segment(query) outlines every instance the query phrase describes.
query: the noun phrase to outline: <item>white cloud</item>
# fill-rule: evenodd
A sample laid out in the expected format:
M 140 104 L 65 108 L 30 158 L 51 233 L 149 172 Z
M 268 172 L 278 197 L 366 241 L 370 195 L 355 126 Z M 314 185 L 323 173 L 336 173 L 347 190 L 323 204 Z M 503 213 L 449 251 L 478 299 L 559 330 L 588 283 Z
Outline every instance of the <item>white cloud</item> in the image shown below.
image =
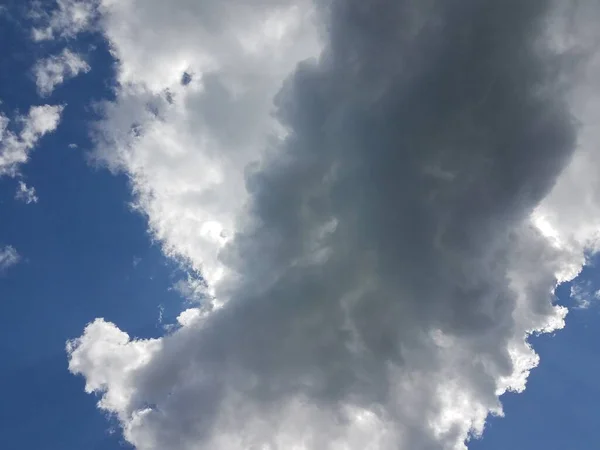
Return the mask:
M 39 2 L 34 3 L 31 11 L 31 15 L 41 26 L 32 28 L 32 37 L 34 41 L 43 41 L 58 38 L 68 38 L 73 37 L 78 33 L 88 29 L 93 21 L 96 1 L 92 0 L 56 0 L 56 8 L 49 14 Z
M 222 276 L 223 269 L 217 259 L 217 252 L 232 234 L 234 217 L 246 200 L 243 175 L 244 167 L 262 153 L 267 144 L 267 134 L 279 126 L 271 116 L 273 99 L 282 82 L 298 61 L 319 52 L 309 2 L 268 1 L 261 7 L 238 1 L 220 5 L 205 3 L 184 3 L 180 9 L 161 2 L 151 2 L 141 9 L 136 3 L 103 2 L 104 23 L 116 57 L 121 61 L 118 79 L 121 86 L 116 103 L 106 105 L 107 120 L 99 126 L 99 156 L 113 167 L 131 170 L 133 187 L 141 210 L 149 214 L 150 226 L 156 237 L 164 243 L 166 253 L 188 262 L 207 279 L 213 281 Z M 184 73 L 191 74 L 191 81 L 185 85 L 181 84 Z M 246 48 L 262 40 L 266 41 L 263 46 Z M 271 32 L 277 36 L 275 41 L 267 39 Z
M 27 116 L 20 116 L 15 119 L 17 131 L 9 129 L 10 121 L 4 114 L 0 113 L 0 177 L 5 176 L 14 177 L 18 175 L 20 166 L 28 161 L 30 152 L 34 149 L 40 138 L 46 134 L 55 130 L 58 125 L 63 106 L 56 106 L 44 105 L 31 107 Z M 0 247 L 0 273 L 19 262 L 20 256 L 13 246 Z M 15 198 L 30 203 L 38 201 L 34 188 L 26 185 L 23 181 L 19 181 Z
M 7 269 L 13 266 L 19 262 L 21 258 L 15 248 L 11 246 L 6 246 L 0 249 L 0 273 L 4 272 Z
M 105 119 L 97 126 L 98 159 L 130 176 L 138 207 L 167 253 L 202 275 L 208 300 L 178 316 L 179 329 L 158 340 L 135 340 L 102 318 L 88 325 L 80 338 L 68 343 L 71 372 L 85 376 L 87 391 L 101 393 L 100 408 L 118 415 L 127 440 L 140 450 L 243 449 L 463 449 L 468 436 L 481 434 L 488 414 L 503 414 L 499 396 L 508 390 L 522 391 L 539 358 L 525 340 L 530 333 L 561 329 L 567 310 L 552 303 L 556 282 L 573 278 L 585 263 L 584 250 L 597 248 L 600 219 L 595 181 L 600 162 L 595 155 L 597 61 L 583 53 L 570 58 L 594 33 L 598 7 L 590 1 L 571 11 L 545 10 L 546 2 L 488 2 L 464 0 L 458 10 L 442 2 L 379 1 L 374 9 L 357 0 L 344 0 L 315 11 L 308 1 L 265 0 L 250 7 L 247 2 L 120 2 L 105 0 L 99 3 L 100 20 L 119 64 L 117 100 L 104 106 Z M 192 276 L 190 285 L 195 296 L 203 284 Z M 566 15 L 578 26 L 560 28 Z M 320 55 L 317 59 L 297 65 L 299 60 Z M 189 83 L 181 83 L 184 72 L 192 76 Z M 584 126 L 575 128 L 572 115 Z
M 16 176 L 20 166 L 28 161 L 30 153 L 42 137 L 48 133 L 53 132 L 57 127 L 60 121 L 61 114 L 64 107 L 59 105 L 44 105 L 31 107 L 27 116 L 20 116 L 15 119 L 17 131 L 9 129 L 10 120 L 4 115 L 0 113 L 0 176 Z
M 51 94 L 55 87 L 61 84 L 65 81 L 76 76 L 80 73 L 87 73 L 91 68 L 84 59 L 79 55 L 65 48 L 60 54 L 44 58 L 37 62 L 33 70 L 36 78 L 36 83 L 39 93 L 44 96 Z
M 17 191 L 15 195 L 16 199 L 24 202 L 27 204 L 33 203 L 37 203 L 39 199 L 36 194 L 34 186 L 27 186 L 27 184 L 22 181 L 19 181 Z
M 68 344 L 68 350 L 72 356 L 70 362 L 71 369 L 77 372 L 81 368 L 90 368 L 90 365 L 95 366 L 93 370 L 94 374 L 86 380 L 86 392 L 93 392 L 107 388 L 116 375 L 115 370 L 119 371 L 119 377 L 123 377 L 123 383 L 120 387 L 111 386 L 111 393 L 101 400 L 99 406 L 108 409 L 120 410 L 127 407 L 131 395 L 135 389 L 135 379 L 131 378 L 139 368 L 146 364 L 154 352 L 158 351 L 161 345 L 161 340 L 131 341 L 128 335 L 102 319 L 97 319 L 94 324 L 87 327 L 84 336 Z
M 591 280 L 579 279 L 573 280 L 570 290 L 570 297 L 575 303 L 575 308 L 580 309 L 588 309 L 592 304 L 592 302 L 597 302 L 600 298 L 600 290 L 594 287 Z

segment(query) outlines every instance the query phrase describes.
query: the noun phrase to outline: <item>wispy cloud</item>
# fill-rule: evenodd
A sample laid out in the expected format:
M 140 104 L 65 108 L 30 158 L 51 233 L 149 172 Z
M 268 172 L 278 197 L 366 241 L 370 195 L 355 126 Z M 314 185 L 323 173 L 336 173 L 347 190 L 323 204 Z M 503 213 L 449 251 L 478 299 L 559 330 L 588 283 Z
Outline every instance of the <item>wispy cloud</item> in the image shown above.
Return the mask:
M 588 309 L 592 304 L 592 302 L 600 300 L 600 289 L 594 288 L 593 283 L 589 280 L 580 280 L 573 283 L 570 289 L 570 294 L 571 298 L 576 304 L 576 308 L 581 309 Z
M 90 67 L 81 55 L 75 53 L 65 48 L 60 54 L 45 58 L 37 62 L 33 70 L 36 80 L 36 84 L 40 95 L 45 96 L 51 94 L 55 87 L 63 83 L 64 81 L 74 77 L 81 73 L 87 73 L 90 69 Z
M 56 0 L 56 8 L 49 13 L 44 8 L 42 3 L 38 1 L 34 1 L 29 15 L 40 25 L 32 28 L 32 39 L 37 42 L 61 38 L 69 38 L 88 28 L 93 20 L 97 3 L 97 0 Z
M 9 128 L 11 120 L 0 112 L 0 176 L 16 176 L 20 166 L 28 161 L 30 153 L 35 147 L 39 140 L 45 135 L 52 132 L 57 128 L 60 121 L 61 114 L 64 107 L 59 105 L 55 106 L 47 105 L 31 107 L 27 116 L 18 116 L 14 121 L 14 127 L 16 130 Z
M 19 181 L 17 190 L 15 195 L 15 199 L 25 202 L 27 204 L 33 203 L 37 203 L 39 199 L 36 194 L 35 188 L 32 186 L 27 186 L 27 184 L 22 181 Z
M 4 248 L 0 247 L 0 273 L 15 265 L 19 262 L 21 258 L 15 248 L 11 246 L 5 246 Z

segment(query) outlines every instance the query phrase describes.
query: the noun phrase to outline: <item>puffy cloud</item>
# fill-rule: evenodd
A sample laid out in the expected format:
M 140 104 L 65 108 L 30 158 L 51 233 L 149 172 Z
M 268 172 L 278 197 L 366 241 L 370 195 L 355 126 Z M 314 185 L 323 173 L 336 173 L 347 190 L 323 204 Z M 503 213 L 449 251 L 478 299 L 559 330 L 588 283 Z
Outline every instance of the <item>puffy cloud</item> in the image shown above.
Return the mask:
M 20 116 L 16 118 L 18 132 L 9 129 L 10 120 L 0 112 L 0 176 L 16 176 L 18 173 L 19 166 L 27 162 L 30 154 L 40 139 L 46 134 L 54 131 L 59 124 L 63 106 L 57 105 L 32 106 L 27 116 Z
M 39 199 L 36 194 L 34 186 L 27 186 L 27 184 L 22 181 L 19 181 L 17 191 L 15 195 L 16 199 L 24 202 L 27 204 L 33 203 L 37 203 Z
M 131 341 L 128 335 L 102 319 L 98 319 L 92 324 L 87 327 L 82 337 L 69 343 L 67 348 L 71 355 L 70 364 L 71 370 L 76 371 L 88 370 L 94 374 L 86 380 L 86 392 L 92 392 L 105 389 L 111 384 L 111 393 L 103 397 L 99 405 L 104 408 L 114 410 L 126 408 L 130 398 L 135 389 L 135 379 L 131 377 L 139 367 L 145 365 L 155 352 L 159 349 L 161 344 L 160 340 Z M 122 377 L 122 382 L 119 387 L 111 383 L 117 377 Z
M 19 262 L 21 258 L 15 248 L 11 246 L 6 246 L 0 249 L 0 273 L 4 272 L 7 269 L 13 266 Z
M 250 8 L 243 2 L 117 2 L 106 0 L 99 3 L 100 22 L 120 64 L 117 100 L 104 106 L 105 119 L 97 126 L 98 159 L 129 174 L 139 207 L 168 254 L 186 263 L 203 278 L 189 285 L 209 298 L 178 316 L 180 328 L 159 340 L 136 340 L 101 318 L 88 325 L 81 337 L 68 343 L 71 372 L 86 377 L 86 391 L 101 393 L 100 408 L 118 415 L 127 440 L 141 450 L 170 449 L 463 449 L 469 436 L 482 434 L 487 414 L 503 414 L 499 396 L 508 390 L 521 391 L 539 359 L 525 339 L 530 333 L 561 329 L 567 309 L 554 305 L 555 283 L 575 277 L 585 261 L 585 251 L 596 249 L 599 220 L 593 174 L 600 166 L 595 150 L 597 60 L 587 52 L 594 37 L 598 8 L 593 1 L 568 6 L 544 0 L 379 1 L 337 0 L 314 7 L 308 2 L 264 0 Z
M 319 53 L 319 44 L 311 5 L 308 1 L 266 0 L 250 6 L 247 2 L 180 2 L 176 8 L 163 2 L 102 2 L 100 9 L 104 14 L 101 19 L 115 55 L 120 62 L 118 76 L 120 87 L 116 102 L 105 105 L 106 120 L 97 127 L 98 157 L 115 169 L 124 169 L 129 171 L 140 210 L 148 215 L 150 227 L 168 254 L 188 263 L 213 285 L 224 270 L 217 257 L 218 251 L 233 234 L 235 216 L 247 199 L 243 174 L 246 166 L 264 152 L 271 134 L 283 131 L 273 116 L 273 99 L 283 80 L 293 69 L 298 61 Z
M 39 93 L 44 96 L 49 95 L 53 91 L 55 87 L 61 84 L 66 80 L 74 77 L 81 73 L 85 73 L 89 71 L 90 67 L 84 59 L 79 55 L 70 51 L 66 47 L 60 54 L 44 58 L 37 62 L 33 70 L 36 79 L 36 83 Z

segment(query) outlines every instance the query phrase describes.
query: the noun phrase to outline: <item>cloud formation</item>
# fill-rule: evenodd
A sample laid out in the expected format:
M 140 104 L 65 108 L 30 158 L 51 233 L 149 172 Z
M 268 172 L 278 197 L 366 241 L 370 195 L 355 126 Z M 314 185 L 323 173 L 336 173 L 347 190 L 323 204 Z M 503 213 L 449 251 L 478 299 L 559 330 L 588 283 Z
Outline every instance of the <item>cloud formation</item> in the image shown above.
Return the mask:
M 235 217 L 247 198 L 243 173 L 247 165 L 266 151 L 271 135 L 284 132 L 273 115 L 273 97 L 297 62 L 317 54 L 320 47 L 310 1 L 269 0 L 250 6 L 245 1 L 223 2 L 183 2 L 174 7 L 158 1 L 146 4 L 102 2 L 101 8 L 106 35 L 119 62 L 117 101 L 104 106 L 105 120 L 96 127 L 97 157 L 114 169 L 129 171 L 140 211 L 148 216 L 149 226 L 168 254 L 187 263 L 212 285 L 221 277 L 224 269 L 218 258 L 218 251 L 233 234 Z
M 60 54 L 39 60 L 33 68 L 34 75 L 36 79 L 36 84 L 40 95 L 46 96 L 52 93 L 56 86 L 60 85 L 65 81 L 76 76 L 81 73 L 89 73 L 90 67 L 81 55 L 76 54 L 65 48 Z
M 482 433 L 488 414 L 503 414 L 499 396 L 508 390 L 521 391 L 539 359 L 525 340 L 529 334 L 562 328 L 567 309 L 553 304 L 555 283 L 574 277 L 585 263 L 585 250 L 596 250 L 600 213 L 591 175 L 600 165 L 594 150 L 597 58 L 589 53 L 599 9 L 591 0 L 575 7 L 544 0 L 458 1 L 338 0 L 319 4 L 266 0 L 251 9 L 242 2 L 177 2 L 176 7 L 160 2 L 104 2 L 100 2 L 101 24 L 120 64 L 117 100 L 104 106 L 105 120 L 96 128 L 99 160 L 130 175 L 138 206 L 167 253 L 202 275 L 198 289 L 204 302 L 179 316 L 180 329 L 160 339 L 136 340 L 101 318 L 88 325 L 80 338 L 68 342 L 69 370 L 86 378 L 86 391 L 101 393 L 100 408 L 118 415 L 127 440 L 141 450 L 236 449 L 464 449 L 466 439 Z
M 19 116 L 13 121 L 17 124 L 9 130 L 10 119 L 0 112 L 0 176 L 9 176 L 13 177 L 17 175 L 19 167 L 28 161 L 30 153 L 35 147 L 39 140 L 45 135 L 54 131 L 57 127 L 60 121 L 60 117 L 64 107 L 59 105 L 45 105 L 41 106 L 32 106 L 26 116 Z

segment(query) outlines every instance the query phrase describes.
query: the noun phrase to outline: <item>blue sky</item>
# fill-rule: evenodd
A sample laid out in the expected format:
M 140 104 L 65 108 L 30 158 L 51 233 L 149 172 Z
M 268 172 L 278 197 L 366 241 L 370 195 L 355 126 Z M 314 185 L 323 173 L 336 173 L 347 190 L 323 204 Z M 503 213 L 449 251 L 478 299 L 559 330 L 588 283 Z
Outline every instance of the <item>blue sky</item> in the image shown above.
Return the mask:
M 596 425 L 597 421 L 596 405 L 600 392 L 594 380 L 600 371 L 595 349 L 599 334 L 597 325 L 600 318 L 597 310 L 573 310 L 568 318 L 566 328 L 552 336 L 540 336 L 531 340 L 541 359 L 540 365 L 530 376 L 526 391 L 522 394 L 507 394 L 503 399 L 505 418 L 492 418 L 482 439 L 473 443 L 469 448 L 478 449 L 503 449 L 508 447 L 522 449 L 532 449 L 543 448 L 558 449 L 572 446 L 583 449 L 594 448 L 597 437 Z M 565 286 L 560 290 L 562 301 L 569 305 L 568 292 Z M 593 271 L 589 276 L 594 277 Z
M 167 48 L 169 42 L 187 42 L 184 28 L 195 22 L 169 16 L 155 1 L 146 6 L 133 2 L 132 12 L 106 1 L 64 0 L 61 2 L 43 1 L 34 9 L 42 14 L 37 19 L 31 15 L 32 3 L 8 0 L 0 11 L 0 112 L 10 120 L 9 129 L 19 134 L 18 116 L 26 116 L 31 106 L 62 105 L 64 107 L 57 128 L 39 137 L 26 162 L 4 177 L 0 160 L 0 249 L 15 248 L 20 260 L 0 271 L 0 382 L 5 392 L 0 396 L 0 449 L 114 450 L 136 446 L 140 450 L 153 450 L 173 444 L 173 450 L 185 450 L 197 439 L 197 448 L 212 448 L 203 434 L 195 434 L 196 417 L 208 417 L 207 422 L 222 416 L 189 412 L 197 406 L 178 407 L 174 399 L 180 387 L 193 399 L 204 399 L 193 374 L 201 370 L 216 370 L 216 379 L 237 380 L 237 371 L 228 379 L 230 366 L 212 360 L 211 352 L 223 352 L 223 361 L 242 361 L 239 364 L 249 370 L 243 377 L 274 380 L 273 384 L 283 391 L 286 385 L 265 368 L 255 369 L 247 355 L 230 349 L 228 336 L 237 336 L 236 330 L 251 334 L 281 320 L 282 327 L 273 327 L 272 339 L 248 337 L 248 349 L 269 341 L 262 348 L 265 354 L 279 355 L 272 360 L 256 358 L 264 366 L 297 368 L 292 350 L 277 354 L 280 348 L 270 341 L 287 341 L 297 327 L 303 340 L 315 330 L 301 328 L 316 317 L 329 317 L 330 311 L 314 309 L 314 315 L 302 316 L 304 310 L 284 315 L 282 306 L 261 306 L 245 315 L 264 325 L 248 325 L 249 319 L 225 312 L 213 320 L 229 332 L 201 332 L 198 318 L 207 308 L 219 309 L 219 293 L 246 298 L 238 292 L 264 292 L 264 298 L 274 295 L 267 286 L 271 276 L 291 283 L 273 288 L 273 292 L 307 292 L 319 296 L 321 287 L 310 284 L 314 272 L 279 273 L 288 256 L 299 250 L 291 245 L 297 233 L 296 221 L 311 229 L 287 207 L 300 197 L 278 182 L 298 183 L 298 192 L 309 178 L 300 170 L 282 177 L 272 171 L 282 167 L 286 170 L 298 161 L 267 163 L 263 173 L 259 171 L 249 197 L 255 207 L 249 215 L 256 220 L 258 231 L 248 225 L 247 238 L 228 254 L 219 253 L 223 242 L 228 242 L 233 215 L 245 211 L 240 205 L 246 194 L 237 193 L 233 188 L 245 185 L 246 165 L 251 159 L 245 145 L 263 145 L 253 130 L 267 127 L 273 97 L 296 63 L 315 50 L 315 37 L 295 35 L 278 59 L 271 57 L 278 48 L 257 51 L 248 57 L 223 36 L 238 29 L 246 33 L 244 20 L 234 20 L 215 6 L 214 22 L 223 21 L 223 31 L 215 31 L 204 23 L 201 35 L 192 37 L 181 57 L 178 48 Z M 600 288 L 597 263 L 593 255 L 579 277 L 556 288 L 556 302 L 570 308 L 564 329 L 529 338 L 541 361 L 528 378 L 525 392 L 503 394 L 504 417 L 488 419 L 483 439 L 471 440 L 469 450 L 596 448 L 600 374 L 597 343 L 600 342 L 600 311 L 593 293 Z M 550 225 L 554 234 L 538 234 L 549 239 L 565 239 L 572 247 L 553 247 L 549 243 L 540 250 L 541 260 L 516 266 L 531 271 L 523 279 L 546 279 L 546 256 L 556 259 L 549 272 L 578 263 L 589 242 L 563 217 Z M 91 67 L 59 82 L 48 96 L 41 94 L 34 68 L 41 61 L 68 48 Z M 304 115 L 302 108 L 317 108 L 329 99 L 311 102 L 298 74 L 290 91 L 292 113 L 283 114 L 301 146 L 319 139 L 304 136 L 320 112 Z M 31 31 L 52 23 L 53 10 L 68 11 L 78 5 L 102 5 L 81 28 L 73 21 L 54 25 L 52 38 L 35 40 Z M 199 89 L 202 65 L 195 66 L 193 39 L 216 35 L 214 46 L 201 49 L 221 65 L 228 78 L 209 74 Z M 478 348 L 476 341 L 488 342 L 478 331 L 456 331 L 445 318 L 423 322 L 436 330 L 461 341 L 464 349 Z M 525 311 L 543 318 L 524 325 L 526 329 L 543 329 L 558 312 L 551 310 L 550 296 Z M 316 273 L 337 277 L 347 266 L 331 267 L 320 259 L 331 247 L 311 255 L 311 264 L 324 264 Z M 380 322 L 366 323 L 368 330 L 385 329 L 384 318 L 397 313 L 393 308 L 363 316 Z M 224 260 L 250 280 L 239 285 L 220 273 Z M 14 196 L 20 181 L 34 188 L 38 201 L 28 203 Z M 336 201 L 344 191 L 352 190 L 370 177 L 361 178 L 333 188 L 327 201 Z M 136 340 L 116 344 L 103 354 L 102 344 L 111 345 L 115 329 L 125 331 Z M 259 417 L 263 410 L 253 402 L 271 395 L 271 390 L 247 393 L 252 400 L 248 409 Z M 477 389 L 458 383 L 457 392 L 463 390 L 471 395 L 469 405 L 492 407 L 475 395 Z M 226 156 L 200 155 L 204 137 Z M 135 428 L 135 416 L 160 412 L 163 416 Z M 208 349 L 205 356 L 190 350 L 192 332 Z M 226 180 L 226 188 L 207 187 L 200 179 L 205 176 Z M 556 209 L 558 194 L 541 204 L 550 219 Z M 402 450 L 422 441 L 382 441 L 378 449 L 392 448 L 388 442 L 395 442 Z M 104 334 L 96 343 L 90 330 L 88 341 L 84 329 L 89 322 Z M 448 367 L 461 380 L 477 379 L 478 374 Z M 83 392 L 86 381 L 103 380 L 92 395 Z M 450 448 L 452 436 L 436 437 L 436 448 Z M 73 353 L 65 351 L 66 341 L 82 336 Z M 125 137 L 120 132 L 139 124 L 139 136 Z M 273 71 L 255 85 L 252 71 Z M 251 9 L 239 4 L 235 11 L 256 20 Z M 358 214 L 381 215 L 378 207 L 370 205 Z M 456 426 L 476 419 L 462 412 Z M 177 84 L 183 72 L 191 74 L 191 83 Z M 151 383 L 163 377 L 166 395 Z M 300 344 L 292 347 L 311 368 L 310 357 L 306 361 Z M 388 360 L 377 352 L 362 361 Z M 332 209 L 342 216 L 351 202 Z M 139 32 L 139 40 L 131 39 L 124 29 Z M 304 161 L 316 174 L 320 169 L 308 158 Z M 351 261 L 355 241 L 345 243 Z M 166 350 L 153 351 L 149 346 L 158 341 Z M 231 79 L 242 100 L 229 92 Z M 523 247 L 522 252 L 536 254 L 538 247 Z M 300 1 L 290 15 L 305 7 L 308 2 Z M 219 60 L 220 52 L 231 51 L 233 56 Z M 133 431 L 123 436 L 121 426 L 132 426 Z M 306 347 L 316 355 L 322 344 Z M 96 404 L 101 398 L 108 406 L 99 409 Z M 400 429 L 406 425 L 402 420 L 391 425 Z M 125 391 L 124 404 L 114 400 Z M 365 118 L 377 126 L 377 115 Z M 375 161 L 371 167 L 378 171 L 382 161 Z M 207 286 L 193 282 L 203 276 Z M 389 256 L 384 249 L 373 258 Z M 181 371 L 170 376 L 170 365 Z M 388 211 L 388 223 L 398 219 Z M 370 224 L 358 229 L 370 234 Z M 322 288 L 337 296 L 337 288 Z M 183 361 L 197 361 L 187 369 Z M 313 211 L 318 216 L 326 202 Z M 572 286 L 583 287 L 572 296 Z M 146 360 L 127 355 L 149 355 Z M 459 306 L 454 313 L 468 315 Z M 362 366 L 352 366 L 353 372 L 362 371 Z M 103 317 L 109 325 L 93 321 Z M 371 331 L 363 331 L 366 344 Z M 137 28 L 146 17 L 148 26 Z M 122 374 L 137 371 L 131 379 Z M 185 12 L 185 2 L 175 2 Z M 190 322 L 180 312 L 188 310 Z M 164 435 L 156 430 L 171 427 Z M 223 339 L 222 348 L 212 341 Z M 423 423 L 435 416 L 422 416 Z M 565 206 L 565 216 L 574 211 Z M 306 242 L 306 248 L 321 241 Z M 385 234 L 387 227 L 374 228 Z M 173 113 L 173 105 L 184 105 Z M 402 334 L 408 347 L 412 341 Z M 436 353 L 436 361 L 447 361 Z M 282 197 L 270 196 L 280 190 Z M 322 155 L 323 160 L 337 155 Z
M 126 178 L 89 165 L 85 156 L 91 145 L 88 135 L 88 126 L 93 117 L 89 100 L 110 97 L 111 69 L 112 62 L 103 40 L 88 36 L 80 45 L 84 48 L 94 44 L 98 48 L 88 54 L 96 69 L 87 75 L 74 79 L 54 93 L 49 100 L 67 104 L 61 127 L 39 143 L 31 160 L 20 172 L 27 183 L 35 186 L 40 200 L 38 204 L 27 204 L 14 199 L 17 182 L 9 177 L 0 179 L 0 242 L 17 247 L 23 260 L 0 276 L 0 290 L 3 306 L 0 330 L 2 345 L 2 384 L 5 388 L 0 409 L 0 449 L 50 448 L 104 450 L 124 448 L 125 444 L 119 434 L 110 432 L 114 425 L 95 409 L 95 398 L 84 393 L 82 379 L 68 374 L 65 350 L 65 341 L 80 334 L 82 325 L 100 316 L 126 324 L 136 336 L 156 336 L 162 333 L 159 315 L 162 306 L 166 318 L 180 307 L 182 298 L 171 288 L 180 275 L 175 265 L 165 258 L 148 233 L 144 218 L 130 208 L 131 194 Z M 14 21 L 0 15 L 2 40 L 0 97 L 2 112 L 10 113 L 40 103 L 30 71 L 37 58 L 51 49 L 41 50 L 31 44 L 27 25 L 16 6 Z

